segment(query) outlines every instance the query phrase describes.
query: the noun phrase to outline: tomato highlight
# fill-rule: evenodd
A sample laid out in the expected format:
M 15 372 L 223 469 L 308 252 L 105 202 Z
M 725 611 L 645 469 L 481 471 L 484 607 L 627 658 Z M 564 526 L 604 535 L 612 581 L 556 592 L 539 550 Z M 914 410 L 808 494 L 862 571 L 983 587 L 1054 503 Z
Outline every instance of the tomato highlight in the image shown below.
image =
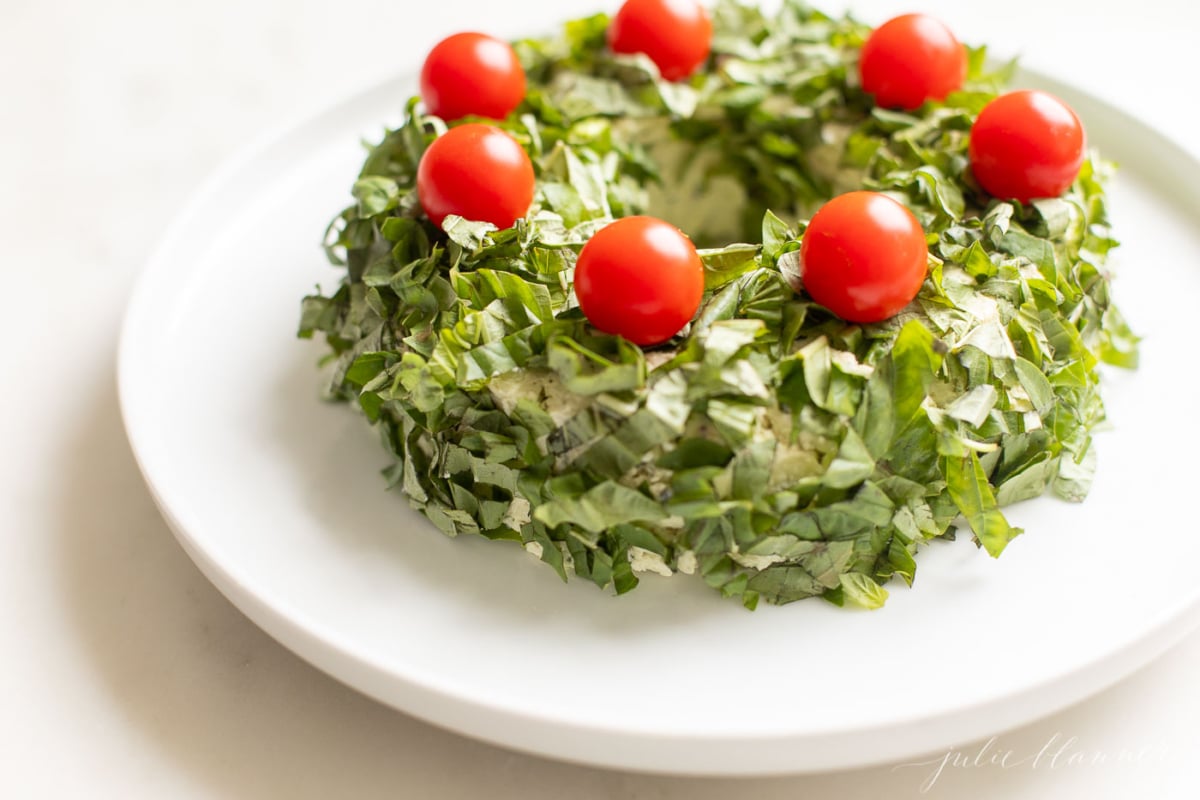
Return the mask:
M 428 113 L 453 121 L 472 115 L 498 120 L 504 119 L 521 104 L 526 92 L 526 76 L 514 50 L 507 42 L 485 34 L 466 32 L 452 35 L 438 43 L 427 56 L 420 75 L 420 93 Z
M 636 344 L 646 346 L 662 343 L 677 334 L 697 314 L 704 291 L 704 266 L 693 243 L 673 225 L 653 217 L 635 216 L 617 220 L 598 231 L 584 246 L 578 258 L 574 275 L 574 288 L 581 309 L 592 325 L 603 332 L 621 336 Z
M 677 82 L 692 75 L 710 55 L 713 31 L 711 19 L 706 9 L 694 0 L 627 0 L 614 17 L 607 31 L 607 38 L 610 49 L 619 54 L 645 54 L 655 63 L 664 79 Z
M 964 47 L 946 25 L 934 18 L 923 14 L 908 14 L 893 18 L 872 31 L 863 46 L 859 66 L 862 87 L 880 107 L 914 110 L 930 100 L 940 101 L 961 87 L 967 73 L 967 55 Z
M 418 167 L 417 190 L 421 206 L 433 224 L 441 228 L 446 217 L 453 214 L 472 220 L 489 222 L 501 229 L 508 229 L 526 214 L 533 201 L 535 186 L 535 174 L 531 160 L 519 143 L 508 134 L 494 126 L 478 123 L 469 123 L 451 129 L 433 142 L 423 155 Z
M 858 323 L 879 322 L 896 315 L 917 295 L 927 273 L 928 250 L 924 231 L 916 218 L 905 206 L 883 194 L 867 191 L 855 191 L 834 198 L 821 207 L 813 217 L 802 239 L 800 254 L 800 287 L 815 301 L 846 321 Z
M 1078 176 L 1086 154 L 1086 133 L 1076 113 L 1060 99 L 1043 91 L 1025 90 L 1002 95 L 983 108 L 972 128 L 968 149 L 972 172 L 983 189 L 997 198 L 1028 203 L 1034 199 L 1057 197 L 1067 190 Z

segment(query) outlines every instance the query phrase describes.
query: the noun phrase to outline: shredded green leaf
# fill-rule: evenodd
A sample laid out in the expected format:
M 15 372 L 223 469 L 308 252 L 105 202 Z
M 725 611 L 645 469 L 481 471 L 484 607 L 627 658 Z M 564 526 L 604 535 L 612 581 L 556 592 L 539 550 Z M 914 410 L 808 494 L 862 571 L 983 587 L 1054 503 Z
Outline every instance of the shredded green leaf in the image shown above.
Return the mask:
M 636 587 L 641 573 L 688 573 L 749 607 L 816 596 L 872 609 L 884 604 L 888 579 L 914 580 L 918 547 L 965 524 L 985 551 L 997 557 L 1017 534 L 1000 507 L 1048 492 L 1076 502 L 1086 495 L 1098 459 L 1089 432 L 1105 416 L 1098 390 L 1098 363 L 1135 367 L 1138 339 L 1112 302 L 1105 256 L 1113 246 L 1102 185 L 1111 167 L 1093 155 L 1065 196 L 1024 206 L 986 197 L 969 175 L 967 145 L 971 123 L 1010 72 L 985 73 L 982 48 L 973 50 L 964 90 L 906 114 L 876 109 L 857 84 L 856 61 L 868 28 L 851 18 L 831 18 L 792 0 L 775 15 L 725 0 L 714 9 L 714 54 L 706 69 L 682 84 L 665 83 L 646 57 L 612 56 L 605 47 L 606 15 L 575 20 L 559 36 L 516 43 L 531 88 L 523 105 L 501 125 L 529 150 L 539 179 L 534 208 L 510 230 L 452 216 L 436 229 L 421 214 L 413 186 L 420 156 L 447 125 L 410 101 L 404 123 L 371 148 L 346 208 L 326 233 L 326 251 L 343 276 L 335 291 L 303 298 L 299 334 L 322 334 L 332 353 L 330 396 L 359 405 L 394 459 L 384 475 L 443 532 L 517 541 L 565 578 L 572 573 L 621 594 Z M 930 273 L 916 300 L 896 318 L 876 325 L 847 325 L 796 289 L 798 253 L 808 217 L 832 194 L 861 187 L 887 192 L 914 212 L 930 236 Z M 615 218 L 639 212 L 670 218 L 701 245 L 707 292 L 695 321 L 663 346 L 645 349 L 589 327 L 571 290 L 575 258 L 592 233 Z

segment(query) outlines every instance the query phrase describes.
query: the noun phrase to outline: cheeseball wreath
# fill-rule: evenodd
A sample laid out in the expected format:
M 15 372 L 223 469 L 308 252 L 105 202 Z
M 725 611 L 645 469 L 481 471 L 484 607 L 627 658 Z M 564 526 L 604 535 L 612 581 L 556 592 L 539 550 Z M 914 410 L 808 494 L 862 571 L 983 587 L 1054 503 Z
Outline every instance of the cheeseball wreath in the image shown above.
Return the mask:
M 1081 122 L 1063 102 L 1041 91 L 997 94 L 1007 72 L 985 73 L 983 49 L 966 49 L 943 24 L 922 15 L 903 16 L 875 29 L 786 1 L 776 15 L 728 1 L 712 10 L 677 0 L 630 0 L 617 13 L 570 21 L 558 36 L 509 44 L 475 32 L 450 37 L 431 51 L 403 123 L 371 150 L 352 191 L 355 202 L 330 225 L 326 250 L 345 273 L 335 292 L 304 298 L 300 335 L 323 333 L 333 354 L 331 396 L 360 405 L 394 460 L 385 475 L 440 531 L 517 542 L 556 570 L 625 593 L 647 572 L 694 575 L 749 607 L 810 597 L 877 607 L 893 575 L 912 583 L 918 546 L 963 526 L 994 557 L 1018 534 L 999 508 L 1050 491 L 1071 501 L 1084 498 L 1096 460 L 1089 432 L 1103 417 L 1097 362 L 1134 367 L 1137 341 L 1111 301 L 1105 256 L 1112 246 L 1101 181 L 1107 167 L 1088 152 Z

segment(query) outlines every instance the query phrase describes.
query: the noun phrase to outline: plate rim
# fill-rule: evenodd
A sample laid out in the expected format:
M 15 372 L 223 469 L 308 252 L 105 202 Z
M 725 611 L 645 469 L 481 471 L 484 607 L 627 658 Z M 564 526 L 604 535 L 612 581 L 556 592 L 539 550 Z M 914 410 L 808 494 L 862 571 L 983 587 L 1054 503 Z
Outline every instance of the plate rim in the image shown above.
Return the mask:
M 370 662 L 333 632 L 303 626 L 255 592 L 242 572 L 218 561 L 189 530 L 154 477 L 153 427 L 139 411 L 138 349 L 155 290 L 175 263 L 169 256 L 219 197 L 244 181 L 258 163 L 291 146 L 320 139 L 320 127 L 349 109 L 375 103 L 373 97 L 394 94 L 394 88 L 413 83 L 408 72 L 372 82 L 362 89 L 280 125 L 237 152 L 210 175 L 176 215 L 139 274 L 123 317 L 117 351 L 117 385 L 122 419 L 133 454 L 152 497 L 177 540 L 209 580 L 248 618 L 287 648 L 336 679 L 391 706 L 453 731 L 512 749 L 590 765 L 669 774 L 742 775 L 795 774 L 873 765 L 932 751 L 965 738 L 959 732 L 947 740 L 941 728 L 973 729 L 979 737 L 1028 723 L 1079 702 L 1142 667 L 1200 625 L 1200 586 L 1175 604 L 1161 608 L 1154 621 L 1118 643 L 1103 657 L 1025 688 L 927 718 L 893 721 L 867 728 L 761 734 L 661 731 L 588 724 L 481 702 L 423 674 L 402 674 Z M 1069 98 L 1084 118 L 1100 113 L 1118 118 L 1148 145 L 1185 162 L 1200 176 L 1200 160 L 1177 142 L 1092 93 L 1056 79 L 1040 69 L 1023 66 L 1013 85 L 1032 83 Z M 903 728 L 905 744 L 861 758 L 823 758 L 819 764 L 763 757 L 767 750 L 778 750 L 787 742 L 798 754 L 804 746 L 829 745 L 809 740 L 886 733 Z M 542 744 L 526 746 L 500 733 L 511 725 L 543 728 Z M 564 730 L 597 740 L 608 738 L 614 748 L 593 742 L 586 756 L 575 745 L 553 746 Z M 727 757 L 698 770 L 697 747 L 711 749 L 719 744 Z M 1172 189 L 1200 197 L 1200 187 L 1172 174 Z M 917 723 L 932 728 L 919 748 L 914 748 L 910 728 Z M 1037 699 L 1038 714 L 1007 711 Z M 727 760 L 730 749 L 747 754 L 739 764 Z M 665 750 L 676 753 L 670 760 L 660 757 Z

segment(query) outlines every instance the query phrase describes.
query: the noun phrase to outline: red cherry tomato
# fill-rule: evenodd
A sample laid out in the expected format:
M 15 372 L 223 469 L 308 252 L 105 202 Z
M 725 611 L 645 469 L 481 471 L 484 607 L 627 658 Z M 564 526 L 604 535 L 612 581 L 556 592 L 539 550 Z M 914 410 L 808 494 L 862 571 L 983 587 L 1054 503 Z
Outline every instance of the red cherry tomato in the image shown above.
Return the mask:
M 608 44 L 613 52 L 623 54 L 644 53 L 656 64 L 663 78 L 674 82 L 688 77 L 706 60 L 711 50 L 712 22 L 706 9 L 694 0 L 627 0 L 610 23 L 607 33 Z
M 453 128 L 434 141 L 423 155 L 418 168 L 417 187 L 419 202 L 430 220 L 440 228 L 446 216 L 456 214 L 471 220 L 489 222 L 501 229 L 509 228 L 528 211 L 534 196 L 535 176 L 531 160 L 517 141 L 498 128 L 485 124 L 471 123 Z
M 804 290 L 817 302 L 844 320 L 859 323 L 878 322 L 896 315 L 915 297 L 926 276 L 928 251 L 924 232 L 919 222 L 907 208 L 889 197 L 875 192 L 855 191 L 832 198 L 814 215 L 802 239 L 800 254 L 800 275 Z
M 654 345 L 670 339 L 692 319 L 699 307 L 704 289 L 704 266 L 692 242 L 673 225 L 652 217 L 636 216 L 617 220 L 598 231 L 584 246 L 577 261 L 574 276 L 575 292 L 583 313 L 594 326 L 603 332 L 619 335 L 639 345 Z
M 920 14 L 907 14 L 892 19 L 875 29 L 863 45 L 860 61 L 860 75 L 863 89 L 873 95 L 877 106 L 915 110 L 929 100 L 943 100 L 951 92 L 961 87 L 967 72 L 967 57 L 965 48 L 942 22 L 932 17 Z
M 508 43 L 487 35 L 469 32 L 452 35 L 435 46 L 425 60 L 420 78 L 421 96 L 428 112 L 449 121 L 472 115 L 500 120 L 508 116 L 523 100 L 526 90 L 526 76 L 514 50 Z
M 1074 182 L 1082 166 L 1086 149 L 1086 136 L 1081 122 L 1072 109 L 1056 97 L 1044 92 L 1025 90 L 1002 95 L 983 108 L 972 128 L 969 144 L 969 154 L 972 171 L 981 186 L 992 196 L 1028 203 L 1032 199 L 1059 196 Z

